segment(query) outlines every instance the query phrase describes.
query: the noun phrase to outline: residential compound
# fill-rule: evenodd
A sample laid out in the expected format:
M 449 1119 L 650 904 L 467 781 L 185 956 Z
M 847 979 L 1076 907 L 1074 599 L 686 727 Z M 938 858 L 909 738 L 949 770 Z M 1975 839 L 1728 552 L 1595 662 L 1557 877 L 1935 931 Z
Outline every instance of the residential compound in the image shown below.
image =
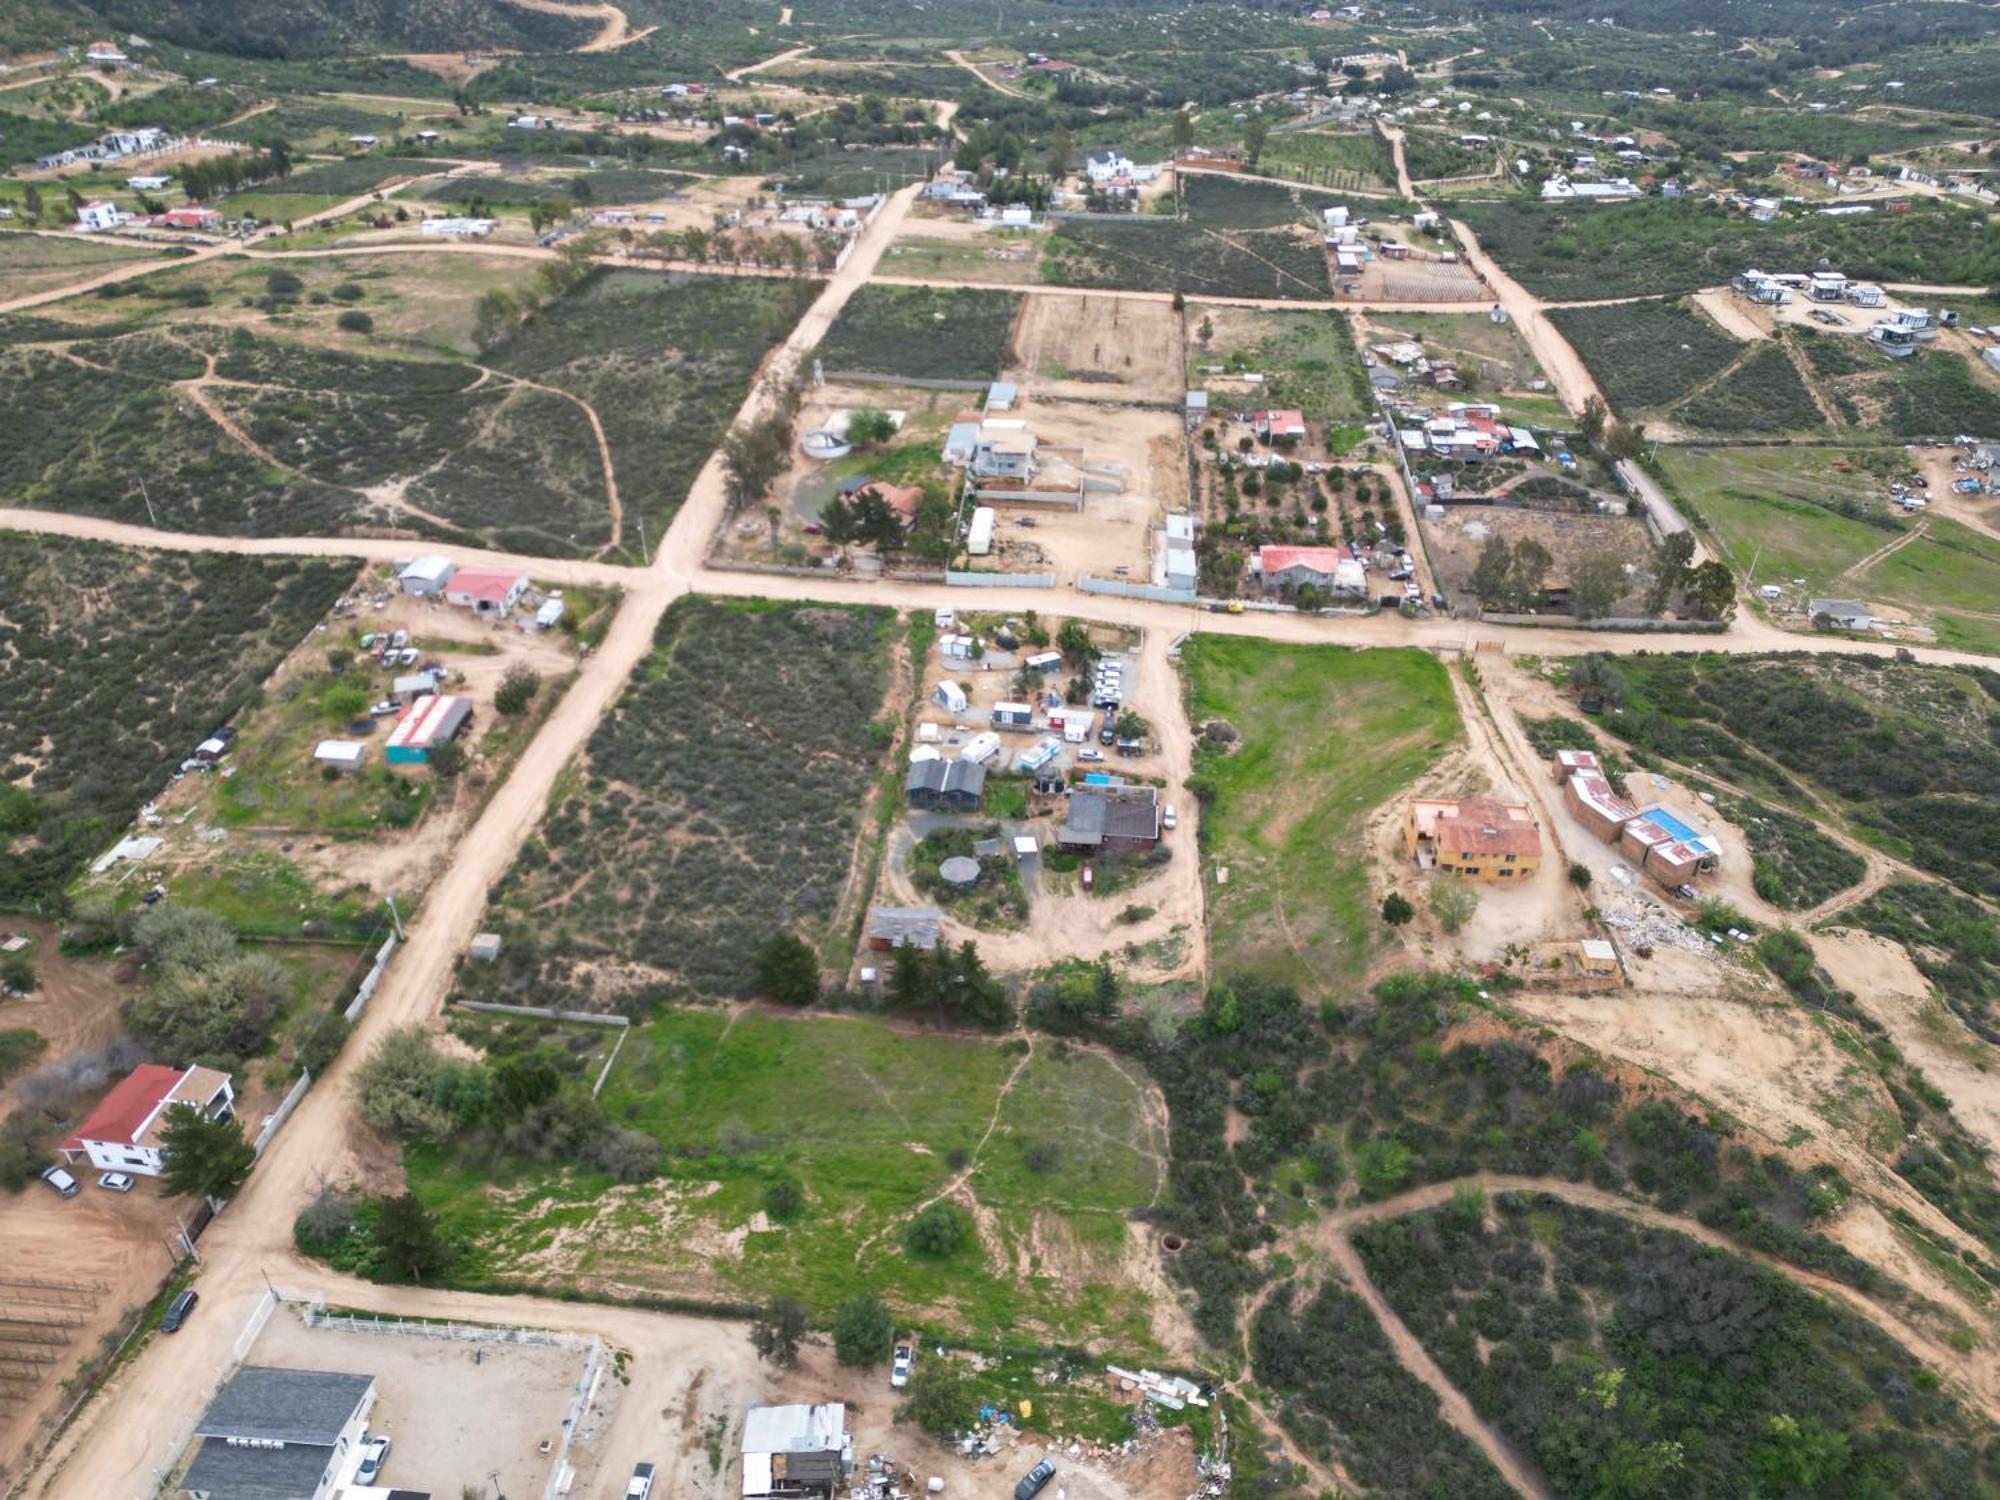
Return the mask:
M 115 1085 L 60 1149 L 68 1160 L 86 1159 L 97 1169 L 157 1177 L 163 1168 L 162 1137 L 173 1108 L 192 1108 L 210 1119 L 228 1116 L 235 1098 L 230 1075 L 203 1066 L 180 1069 L 144 1063 Z
M 1404 823 L 1405 852 L 1422 869 L 1478 880 L 1521 880 L 1531 878 L 1540 867 L 1542 848 L 1540 829 L 1528 805 L 1477 797 L 1465 799 L 1414 799 L 1407 805 Z
M 178 1490 L 189 1500 L 326 1500 L 350 1474 L 376 1394 L 372 1376 L 247 1365 L 239 1370 L 209 1405 L 193 1434 L 200 1444 Z
M 1638 869 L 1670 887 L 1683 885 L 1717 867 L 1723 851 L 1719 842 L 1658 803 L 1641 809 L 1616 793 L 1595 754 L 1589 751 L 1561 750 L 1550 764 L 1551 776 L 1562 788 L 1567 809 L 1586 830 L 1617 849 Z

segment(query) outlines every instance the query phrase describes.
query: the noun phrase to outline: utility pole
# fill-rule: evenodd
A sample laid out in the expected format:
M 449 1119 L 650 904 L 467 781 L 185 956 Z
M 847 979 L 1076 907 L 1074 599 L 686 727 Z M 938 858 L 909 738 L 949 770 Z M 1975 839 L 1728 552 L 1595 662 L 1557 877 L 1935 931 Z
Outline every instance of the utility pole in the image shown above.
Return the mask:
M 641 545 L 642 565 L 649 565 L 651 560 L 646 535 L 645 524 L 643 516 L 637 516 L 637 523 Z
M 159 529 L 159 525 L 143 476 L 141 476 L 139 481 L 149 518 L 150 525 L 155 529 Z
M 388 908 L 399 942 L 407 939 L 396 904 L 393 892 L 389 892 L 386 898 Z

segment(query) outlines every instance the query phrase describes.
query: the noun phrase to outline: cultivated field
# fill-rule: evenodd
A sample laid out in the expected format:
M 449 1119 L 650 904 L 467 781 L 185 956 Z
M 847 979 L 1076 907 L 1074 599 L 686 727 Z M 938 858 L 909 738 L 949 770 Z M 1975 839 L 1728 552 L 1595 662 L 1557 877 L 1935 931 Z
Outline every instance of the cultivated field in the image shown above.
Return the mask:
M 1331 296 L 1325 257 L 1316 234 L 1285 222 L 1274 228 L 1226 229 L 1146 215 L 1130 218 L 1063 221 L 1049 238 L 1041 268 L 1042 278 L 1057 284 L 1107 290 L 1131 290 L 1290 300 L 1324 300 Z
M 814 355 L 828 372 L 856 372 L 919 379 L 989 380 L 998 377 L 1022 298 L 1006 292 L 865 285 L 850 299 Z

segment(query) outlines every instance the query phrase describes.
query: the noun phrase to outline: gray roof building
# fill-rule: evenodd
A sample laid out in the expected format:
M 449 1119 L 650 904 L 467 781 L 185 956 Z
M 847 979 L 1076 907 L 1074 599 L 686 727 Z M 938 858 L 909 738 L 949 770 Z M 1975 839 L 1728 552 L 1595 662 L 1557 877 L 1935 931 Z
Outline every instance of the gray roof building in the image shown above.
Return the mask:
M 1071 791 L 1065 822 L 1057 830 L 1057 841 L 1064 849 L 1073 850 L 1156 844 L 1160 834 L 1160 816 L 1155 788 L 1131 786 L 1085 786 Z
M 315 1500 L 339 1459 L 360 1436 L 375 1395 L 374 1379 L 365 1375 L 245 1365 L 214 1399 L 194 1431 L 202 1444 L 180 1488 L 196 1500 Z
M 964 807 L 977 808 L 982 798 L 986 772 L 985 765 L 962 759 L 947 761 L 941 758 L 917 762 L 910 767 L 905 783 L 906 797 L 912 805 Z
M 1828 616 L 1835 628 L 1860 631 L 1869 629 L 1873 623 L 1872 614 L 1864 603 L 1851 600 L 1814 598 L 1809 600 L 1808 618 L 1815 622 L 1822 616 Z
M 878 949 L 890 949 L 907 946 L 929 951 L 937 947 L 942 935 L 942 913 L 930 908 L 877 907 L 870 911 L 866 920 L 865 935 L 872 946 Z

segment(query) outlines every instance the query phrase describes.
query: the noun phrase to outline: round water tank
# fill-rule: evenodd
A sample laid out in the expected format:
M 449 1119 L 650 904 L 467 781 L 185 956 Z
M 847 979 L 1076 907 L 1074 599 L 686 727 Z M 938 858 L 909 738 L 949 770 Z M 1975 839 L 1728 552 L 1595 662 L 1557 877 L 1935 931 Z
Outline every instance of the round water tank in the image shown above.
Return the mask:
M 978 879 L 980 871 L 979 863 L 976 859 L 966 856 L 953 856 L 943 861 L 940 867 L 940 875 L 948 883 L 957 886 L 970 886 Z

